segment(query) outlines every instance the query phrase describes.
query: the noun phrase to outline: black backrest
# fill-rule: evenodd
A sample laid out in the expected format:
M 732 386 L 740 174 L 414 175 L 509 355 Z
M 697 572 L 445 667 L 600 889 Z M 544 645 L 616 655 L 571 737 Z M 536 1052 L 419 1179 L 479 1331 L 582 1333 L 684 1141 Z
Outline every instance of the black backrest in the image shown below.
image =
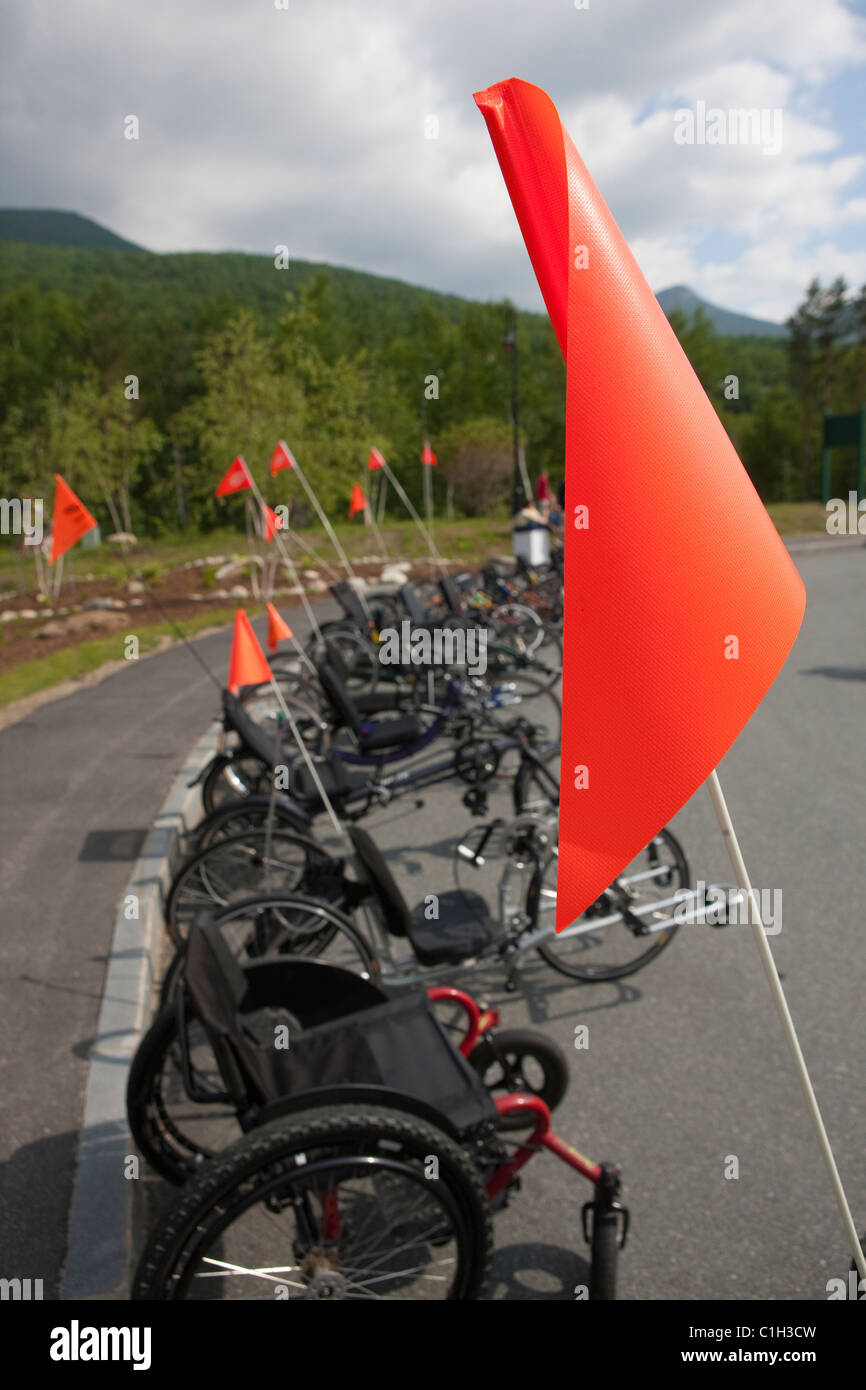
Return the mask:
M 361 739 L 364 735 L 361 717 L 356 705 L 347 687 L 329 663 L 322 663 L 317 669 L 323 689 L 339 718 Z
M 438 585 L 444 601 L 449 610 L 456 615 L 462 613 L 464 605 L 463 597 L 458 586 L 452 576 L 443 574 L 439 580 Z
M 381 852 L 368 833 L 357 825 L 348 825 L 348 830 L 361 869 L 373 889 L 382 909 L 386 927 L 392 936 L 407 937 L 411 918 L 411 912 Z
M 366 634 L 370 625 L 370 621 L 354 585 L 346 580 L 332 585 L 330 590 L 350 620 L 357 625 L 360 630 Z
M 427 625 L 427 614 L 413 585 L 407 583 L 398 592 L 397 597 L 405 609 L 410 620 L 413 624 L 423 626 Z
M 225 728 L 235 732 L 245 746 L 268 767 L 274 767 L 276 750 L 275 740 L 262 729 L 246 712 L 237 696 L 227 690 L 223 690 L 222 699 Z
M 457 1133 L 468 1133 L 496 1120 L 495 1108 L 479 1077 L 448 1039 L 422 991 L 389 1000 L 368 981 L 345 970 L 316 961 L 293 958 L 258 962 L 241 969 L 223 940 L 217 922 L 201 916 L 192 923 L 187 950 L 186 983 L 193 1009 L 208 1032 L 227 1089 L 249 1124 L 251 1112 L 289 1096 L 315 1092 L 323 1101 L 331 1089 L 373 1088 L 380 1103 L 400 1105 L 400 1097 L 414 1097 L 433 1112 L 446 1115 Z M 274 1022 L 280 1019 L 280 1006 L 294 1010 L 288 1048 L 275 1047 Z M 258 1018 L 259 1029 L 244 1028 L 244 1009 L 274 1009 L 273 1015 Z

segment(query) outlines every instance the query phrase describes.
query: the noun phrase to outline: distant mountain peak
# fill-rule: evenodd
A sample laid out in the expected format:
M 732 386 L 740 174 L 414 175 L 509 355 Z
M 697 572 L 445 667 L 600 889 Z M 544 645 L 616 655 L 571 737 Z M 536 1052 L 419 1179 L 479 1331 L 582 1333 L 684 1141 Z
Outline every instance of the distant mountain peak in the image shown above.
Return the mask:
M 6 208 L 0 210 L 0 240 L 9 240 L 34 244 L 47 244 L 74 248 L 120 250 L 141 252 L 145 249 L 119 236 L 95 221 L 74 212 L 49 209 Z
M 661 291 L 655 296 L 667 316 L 676 309 L 691 317 L 699 308 L 704 311 L 719 335 L 736 337 L 742 336 L 781 337 L 786 336 L 786 329 L 784 325 L 722 308 L 703 299 L 690 287 L 676 284 Z

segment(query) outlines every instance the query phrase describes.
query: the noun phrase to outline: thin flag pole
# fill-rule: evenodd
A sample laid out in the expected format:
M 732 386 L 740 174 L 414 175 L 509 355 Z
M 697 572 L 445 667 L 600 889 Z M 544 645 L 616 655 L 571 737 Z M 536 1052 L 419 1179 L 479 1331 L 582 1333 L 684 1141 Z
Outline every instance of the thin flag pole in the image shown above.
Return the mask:
M 327 515 L 319 502 L 300 465 L 294 458 L 294 469 L 308 498 L 313 506 L 337 553 L 349 577 L 354 580 L 355 576 L 351 564 Z
M 432 480 L 431 465 L 422 463 L 423 486 L 425 503 L 425 510 L 427 521 L 427 525 L 432 537 L 434 524 L 433 513 Z
M 313 547 L 301 537 L 299 533 L 285 523 L 280 529 L 287 535 L 291 535 L 293 539 L 298 545 L 303 550 L 322 568 L 327 571 L 330 578 L 335 580 L 338 576 L 332 565 L 321 558 Z
M 281 691 L 272 674 L 271 684 L 282 712 L 287 721 L 298 748 L 310 774 L 336 832 L 338 836 L 350 843 L 347 833 L 339 819 L 321 781 L 318 772 L 306 746 L 301 737 L 294 719 Z
M 317 636 L 321 641 L 322 633 L 297 571 L 281 534 L 281 529 L 276 529 L 274 537 L 293 582 L 300 591 L 301 602 L 310 623 Z M 246 464 L 246 473 L 249 478 L 252 489 L 262 509 L 267 505 L 251 471 Z
M 850 1209 L 812 1085 L 775 962 L 763 927 L 758 899 L 749 877 L 718 776 L 714 769 L 708 780 L 709 792 L 738 886 L 747 896 L 750 906 L 750 924 L 768 983 L 832 1186 L 838 1209 L 850 1243 L 860 1277 L 866 1279 L 866 1259 Z
M 426 542 L 432 558 L 443 568 L 445 562 L 439 553 L 431 536 L 399 481 L 393 473 L 387 461 L 383 461 L 382 468 L 386 473 L 389 480 L 394 487 L 419 529 Z

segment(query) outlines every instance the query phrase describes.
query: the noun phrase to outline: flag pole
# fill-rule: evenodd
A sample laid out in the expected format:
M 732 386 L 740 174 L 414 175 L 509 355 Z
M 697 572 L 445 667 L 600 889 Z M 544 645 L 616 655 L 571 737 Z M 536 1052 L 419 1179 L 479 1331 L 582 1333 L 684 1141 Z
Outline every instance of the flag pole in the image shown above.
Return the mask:
M 299 463 L 294 458 L 294 468 L 305 492 L 321 521 L 350 579 L 355 579 L 354 571 L 345 552 L 327 515 L 318 500 Z
M 428 531 L 399 481 L 393 473 L 387 461 L 383 461 L 381 466 L 387 477 L 397 492 L 424 537 L 432 558 L 439 564 L 440 568 L 445 568 L 445 562 L 436 547 L 432 537 Z
M 307 748 L 300 734 L 292 714 L 276 681 L 271 673 L 271 684 L 281 710 L 289 725 L 291 732 L 336 832 L 338 836 L 351 844 L 347 832 L 338 818 Z
M 300 581 L 297 570 L 289 554 L 279 529 L 276 529 L 274 538 L 293 582 L 300 591 L 301 602 L 311 626 L 321 641 L 322 635 L 320 628 L 303 586 Z M 249 478 L 252 489 L 262 509 L 267 505 L 249 467 L 245 465 L 246 473 Z
M 748 898 L 750 924 L 767 980 L 831 1183 L 839 1212 L 852 1248 L 853 1257 L 861 1278 L 866 1278 L 866 1259 L 841 1180 L 778 972 L 762 923 L 759 903 L 745 864 L 718 776 L 714 769 L 708 780 L 709 793 L 737 883 Z

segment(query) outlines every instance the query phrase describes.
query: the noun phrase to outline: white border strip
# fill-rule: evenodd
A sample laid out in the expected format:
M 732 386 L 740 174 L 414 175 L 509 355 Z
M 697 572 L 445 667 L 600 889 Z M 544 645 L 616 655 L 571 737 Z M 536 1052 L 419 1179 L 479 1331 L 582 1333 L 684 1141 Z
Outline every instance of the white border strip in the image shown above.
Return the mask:
M 130 1064 L 144 1030 L 149 1025 L 159 950 L 162 942 L 164 893 L 180 836 L 200 817 L 200 786 L 188 787 L 215 752 L 220 729 L 217 721 L 190 751 L 149 834 L 119 904 L 106 971 L 95 1041 L 92 1046 L 75 1181 L 69 1219 L 63 1299 L 128 1297 L 133 1183 L 124 1177 L 125 1160 L 134 1150 L 126 1119 L 126 1085 Z M 128 920 L 124 912 L 127 897 L 134 894 L 139 899 L 139 919 Z

